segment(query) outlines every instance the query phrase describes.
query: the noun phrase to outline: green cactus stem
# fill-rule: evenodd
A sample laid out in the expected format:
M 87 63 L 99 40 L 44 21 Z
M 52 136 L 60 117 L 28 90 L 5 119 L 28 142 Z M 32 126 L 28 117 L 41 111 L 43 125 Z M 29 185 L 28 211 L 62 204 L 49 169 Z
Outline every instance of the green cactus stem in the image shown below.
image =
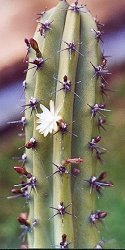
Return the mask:
M 30 63 L 29 65 L 26 78 L 25 83 L 25 99 L 26 103 L 29 103 L 30 98 L 34 96 L 34 95 L 36 80 L 35 68 L 34 68 L 31 70 L 29 70 L 30 66 L 31 67 Z M 26 143 L 29 142 L 33 135 L 34 119 L 34 113 L 31 117 L 31 109 L 26 109 L 25 114 L 26 121 L 25 132 L 25 137 Z M 26 148 L 26 152 L 27 160 L 25 164 L 26 169 L 31 173 L 33 173 L 33 151 Z M 34 199 L 33 195 L 31 193 L 31 199 L 29 203 L 29 214 L 28 219 L 31 223 L 33 216 L 34 218 L 34 203 L 33 199 Z M 36 53 L 34 49 L 30 46 L 29 50 L 27 54 L 27 56 L 31 59 L 28 61 L 33 61 L 36 56 Z M 34 35 L 34 39 L 37 40 L 41 39 L 41 43 L 43 39 L 41 37 L 37 30 L 38 30 L 39 24 Z M 28 234 L 29 242 L 29 248 L 33 246 L 33 232 L 31 236 L 31 234 Z M 43 22 L 45 19 L 44 15 L 41 19 Z M 41 52 L 39 55 L 37 53 L 37 57 L 39 57 L 41 56 Z M 48 16 L 48 12 L 46 15 Z
M 89 216 L 95 212 L 103 218 L 107 215 L 107 212 L 98 213 L 95 203 L 96 201 L 96 190 L 99 193 L 101 187 L 91 187 L 93 192 L 90 192 L 91 183 L 87 182 L 91 176 L 97 176 L 97 153 L 100 154 L 97 148 L 90 150 L 89 143 L 95 137 L 100 140 L 97 128 L 97 121 L 96 114 L 91 117 L 91 107 L 101 100 L 99 92 L 100 82 L 104 79 L 101 74 L 104 74 L 106 68 L 102 61 L 100 49 L 99 45 L 101 38 L 98 31 L 98 25 L 85 6 L 79 5 L 77 0 L 71 6 L 65 1 L 60 1 L 57 6 L 43 14 L 40 19 L 34 38 L 29 40 L 29 44 L 27 43 L 29 50 L 28 56 L 29 60 L 29 66 L 26 78 L 26 104 L 32 96 L 38 100 L 37 106 L 26 109 L 25 113 L 27 124 L 25 129 L 26 135 L 26 144 L 33 137 L 36 141 L 35 146 L 29 149 L 26 148 L 27 162 L 25 166 L 28 172 L 32 173 L 35 182 L 29 203 L 29 224 L 34 220 L 37 222 L 28 236 L 29 248 L 50 248 L 54 247 L 79 249 L 84 248 L 94 248 L 99 242 L 99 233 L 96 227 L 96 221 L 91 221 Z M 74 173 L 74 164 L 77 164 L 77 177 Z M 93 68 L 99 65 L 99 71 Z
M 85 159 L 84 165 L 80 169 L 81 173 L 76 179 L 72 179 L 72 197 L 73 201 L 76 205 L 72 207 L 74 212 L 79 219 L 80 220 L 74 221 L 74 228 L 76 229 L 75 236 L 75 247 L 80 248 L 84 245 L 84 248 L 92 248 L 98 239 L 98 233 L 95 227 L 92 227 L 89 222 L 89 214 L 95 210 L 95 195 L 93 192 L 90 196 L 90 191 L 84 180 L 87 180 L 91 175 L 95 175 L 96 170 L 95 167 L 95 161 L 90 152 L 89 151 L 87 146 L 93 135 L 93 120 L 91 119 L 90 110 L 89 106 L 86 104 L 94 104 L 96 100 L 97 79 L 93 78 L 94 72 L 92 67 L 89 61 L 92 61 L 94 65 L 98 65 L 98 45 L 96 40 L 93 36 L 91 32 L 91 28 L 96 28 L 94 21 L 90 14 L 88 12 L 87 14 L 81 13 L 81 38 L 82 44 L 80 52 L 84 54 L 83 58 L 79 57 L 77 72 L 77 76 L 76 77 L 77 81 L 81 80 L 82 84 L 76 86 L 75 90 L 80 97 L 80 102 L 76 97 L 74 104 L 74 111 L 73 120 L 77 121 L 73 125 L 73 132 L 78 135 L 78 139 L 73 138 L 72 143 L 72 154 L 77 156 L 79 155 Z
M 52 140 L 52 136 L 48 135 L 46 139 L 36 131 L 36 125 L 35 123 L 34 132 L 34 136 L 38 144 L 36 151 L 33 152 L 33 166 L 35 163 L 35 167 L 33 167 L 33 174 L 37 179 L 38 185 L 37 189 L 37 193 L 34 197 L 34 217 L 37 218 L 39 223 L 34 232 L 34 248 L 48 248 L 52 245 L 53 241 L 53 223 L 47 220 L 52 214 L 49 208 L 52 204 L 52 179 L 48 179 L 46 178 L 51 171 L 51 166 L 53 151 Z M 36 77 L 36 81 L 35 96 L 38 100 L 42 100 L 41 102 L 46 106 L 48 106 L 51 94 L 51 93 L 55 91 L 53 76 L 58 73 L 58 68 L 59 54 L 57 58 L 57 52 L 60 48 L 64 24 L 65 20 L 66 10 L 68 6 L 67 3 L 60 2 L 54 10 L 48 19 L 49 23 L 53 21 L 52 26 L 52 30 L 47 31 L 45 35 L 46 36 L 42 47 L 42 54 L 43 58 L 49 58 L 45 63 L 42 69 L 38 70 Z
M 80 25 L 80 15 L 76 15 L 73 11 L 68 10 L 66 18 L 64 30 L 62 39 L 62 43 L 60 55 L 59 68 L 58 78 L 62 82 L 65 75 L 66 75 L 73 85 L 72 86 L 72 91 L 74 91 L 76 71 L 77 67 L 78 58 L 79 54 L 75 51 L 71 52 L 71 59 L 68 50 L 63 50 L 68 46 L 63 42 L 65 41 L 68 43 L 74 42 L 74 44 L 79 43 Z M 56 104 L 57 108 L 61 102 L 63 106 L 60 113 L 66 123 L 70 125 L 68 129 L 70 132 L 63 135 L 61 133 L 57 133 L 54 137 L 53 144 L 53 162 L 57 164 L 63 163 L 62 161 L 71 157 L 72 123 L 73 105 L 74 95 L 70 90 L 69 94 L 62 90 L 61 91 L 57 91 L 62 87 L 60 82 L 57 82 Z M 53 205 L 56 206 L 62 201 L 67 205 L 72 203 L 71 192 L 71 179 L 70 175 L 64 176 L 63 175 L 62 180 L 58 174 L 53 177 Z M 58 215 L 54 219 L 54 229 L 55 233 L 54 237 L 56 246 L 59 244 L 61 236 L 65 233 L 68 237 L 69 241 L 72 242 L 72 246 L 73 248 L 74 239 L 73 220 L 73 216 L 64 215 L 64 223 L 63 225 L 61 219 Z M 70 208 L 70 213 L 72 210 L 72 205 Z M 70 167 L 68 171 L 71 171 Z M 78 45 L 77 48 L 79 50 Z M 55 172 L 55 167 L 54 170 Z

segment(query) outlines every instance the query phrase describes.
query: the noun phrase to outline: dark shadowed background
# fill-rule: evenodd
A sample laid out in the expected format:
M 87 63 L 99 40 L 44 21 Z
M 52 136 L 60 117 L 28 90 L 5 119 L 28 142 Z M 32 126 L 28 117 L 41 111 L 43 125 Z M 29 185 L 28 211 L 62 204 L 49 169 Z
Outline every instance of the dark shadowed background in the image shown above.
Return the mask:
M 25 204 L 21 199 L 15 200 L 7 200 L 6 197 L 10 195 L 13 184 L 19 181 L 17 174 L 13 171 L 13 166 L 18 163 L 11 157 L 20 156 L 23 151 L 19 151 L 18 147 L 24 144 L 24 138 L 20 127 L 8 125 L 7 121 L 21 118 L 21 106 L 24 102 L 23 95 L 22 83 L 25 78 L 24 70 L 28 66 L 22 61 L 25 56 L 26 48 L 24 38 L 29 38 L 33 36 L 36 25 L 36 14 L 47 8 L 54 6 L 59 1 L 49 0 L 0 0 L 0 76 L 0 187 L 0 223 L 1 227 L 0 240 L 0 248 L 15 248 L 19 247 L 20 243 L 19 237 L 20 231 L 19 225 L 16 219 L 19 213 L 26 210 Z M 114 248 L 125 248 L 125 0 L 116 1 L 104 0 L 87 0 L 79 3 L 87 4 L 88 9 L 92 12 L 93 16 L 97 16 L 100 21 L 105 24 L 103 38 L 104 44 L 101 44 L 104 49 L 105 55 L 110 55 L 108 66 L 112 74 L 107 80 L 113 92 L 108 93 L 108 108 L 113 109 L 108 116 L 107 130 L 101 132 L 104 135 L 103 144 L 108 150 L 107 154 L 104 157 L 104 165 L 98 164 L 98 172 L 107 171 L 107 178 L 114 183 L 114 187 L 103 192 L 103 197 L 97 199 L 97 208 L 108 212 L 108 216 L 105 220 L 104 225 L 101 226 L 100 239 L 109 242 L 109 247 Z

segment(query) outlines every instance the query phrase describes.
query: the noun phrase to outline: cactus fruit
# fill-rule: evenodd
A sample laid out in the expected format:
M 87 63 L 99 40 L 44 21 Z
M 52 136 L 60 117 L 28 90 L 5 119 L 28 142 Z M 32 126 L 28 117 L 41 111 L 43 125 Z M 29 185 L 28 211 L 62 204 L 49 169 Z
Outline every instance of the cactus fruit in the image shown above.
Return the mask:
M 51 248 L 55 247 L 62 248 L 95 248 L 99 241 L 98 222 L 107 216 L 109 212 L 97 210 L 95 203 L 97 195 L 101 195 L 101 188 L 113 186 L 112 182 L 103 181 L 107 173 L 103 172 L 97 177 L 97 163 L 102 161 L 102 154 L 106 152 L 106 149 L 100 146 L 101 136 L 101 131 L 105 129 L 106 118 L 103 115 L 103 111 L 111 111 L 105 106 L 107 83 L 105 76 L 110 73 L 107 68 L 107 59 L 100 50 L 100 46 L 103 24 L 99 23 L 91 14 L 85 6 L 79 5 L 77 1 L 70 5 L 65 1 L 60 1 L 57 6 L 50 10 L 42 12 L 38 20 L 38 25 L 34 37 L 29 40 L 25 39 L 27 47 L 27 52 L 26 59 L 29 65 L 25 83 L 25 90 L 26 104 L 24 107 L 26 122 L 25 127 L 26 140 L 24 145 L 27 158 L 24 166 L 14 168 L 16 172 L 22 175 L 26 180 L 20 184 L 21 188 L 14 191 L 25 197 L 28 192 L 29 216 L 24 218 L 20 215 L 18 220 L 27 231 L 29 248 Z

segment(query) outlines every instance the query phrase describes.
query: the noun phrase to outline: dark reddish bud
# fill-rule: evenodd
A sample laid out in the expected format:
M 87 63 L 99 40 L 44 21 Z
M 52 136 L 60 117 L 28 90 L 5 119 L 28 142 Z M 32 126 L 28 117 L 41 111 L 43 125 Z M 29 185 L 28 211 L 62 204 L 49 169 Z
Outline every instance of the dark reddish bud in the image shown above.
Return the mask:
M 18 174 L 25 175 L 27 172 L 25 168 L 20 166 L 14 166 L 14 169 Z
M 34 50 L 35 50 L 36 54 L 36 57 L 41 57 L 41 52 L 40 52 L 38 44 L 36 40 L 32 38 L 31 37 L 29 41 L 26 37 L 24 40 L 27 46 L 27 53 L 25 59 L 26 59 L 29 53 L 31 48 Z
M 65 83 L 66 82 L 67 82 L 68 79 L 66 75 L 63 77 Z
M 27 214 L 25 213 L 21 213 L 17 219 L 20 224 L 23 225 L 30 227 L 31 225 L 30 224 L 27 220 Z
M 30 47 L 30 43 L 28 39 L 26 37 L 24 40 L 25 44 L 26 42 L 27 47 L 31 48 Z
M 30 38 L 30 43 L 31 47 L 35 50 L 36 54 L 37 59 L 38 58 L 41 58 L 42 56 L 41 52 L 40 52 L 38 44 L 36 40 L 32 38 Z M 37 66 L 38 66 L 38 65 L 37 64 Z
M 67 237 L 66 233 L 65 235 L 64 233 L 62 236 L 62 241 L 65 242 Z
M 25 168 L 20 166 L 14 166 L 14 170 L 19 174 L 21 175 L 25 175 L 27 178 L 31 178 L 32 176 L 32 174 L 28 172 L 27 172 Z
M 98 211 L 97 216 L 99 219 L 102 219 L 106 217 L 107 216 L 107 212 L 102 211 Z
M 96 136 L 98 137 L 94 137 L 95 142 L 97 143 L 101 140 L 101 136 Z
M 17 219 L 21 226 L 22 231 L 23 230 L 20 236 L 20 240 L 21 238 L 23 243 L 25 240 L 25 238 L 29 232 L 31 233 L 34 228 L 38 223 L 39 222 L 35 219 L 31 222 L 33 223 L 29 223 L 27 219 L 27 214 L 25 213 L 21 213 Z M 24 249 L 28 249 L 26 248 L 24 247 Z
M 75 177 L 76 176 L 80 174 L 80 169 L 76 168 L 73 168 L 72 173 Z
M 29 142 L 25 144 L 25 147 L 28 149 L 34 148 L 34 143 L 33 142 Z
M 23 146 L 18 149 L 20 149 L 26 147 L 24 148 L 30 149 L 34 149 L 36 146 L 36 142 L 35 138 L 32 137 L 29 142 L 28 142 Z
M 33 49 L 37 52 L 39 52 L 39 48 L 38 44 L 36 40 L 32 38 L 30 38 L 30 44 Z
M 36 59 L 32 62 L 29 62 L 37 66 L 37 68 L 39 68 L 43 65 L 44 61 L 42 58 L 38 58 Z
M 13 199 L 20 198 L 21 197 L 26 199 L 27 202 L 30 198 L 30 195 L 28 191 L 27 184 L 27 183 L 22 182 L 21 184 L 15 185 L 13 186 L 21 186 L 22 187 L 23 185 L 23 188 L 19 189 L 14 188 L 10 191 L 15 195 L 7 197 L 7 199 Z
M 62 242 L 60 242 L 60 248 L 63 249 L 68 249 L 68 245 L 72 242 L 68 243 L 67 240 L 67 236 L 68 235 L 64 234 L 62 236 Z
M 25 61 L 30 51 L 30 43 L 28 39 L 26 38 L 25 37 L 24 41 L 27 47 L 27 52 L 25 57 L 23 61 Z
M 10 191 L 14 194 L 23 194 L 23 191 L 20 189 L 16 189 L 14 188 Z

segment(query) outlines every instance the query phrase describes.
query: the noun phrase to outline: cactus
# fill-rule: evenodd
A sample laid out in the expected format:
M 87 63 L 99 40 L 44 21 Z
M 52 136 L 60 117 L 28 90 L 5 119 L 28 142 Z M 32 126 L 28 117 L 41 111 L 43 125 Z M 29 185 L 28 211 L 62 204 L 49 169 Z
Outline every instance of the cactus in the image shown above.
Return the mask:
M 106 109 L 104 102 L 108 85 L 104 75 L 109 74 L 107 67 L 107 60 L 100 49 L 101 36 L 103 24 L 99 23 L 91 14 L 85 6 L 78 4 L 78 1 L 70 5 L 65 1 L 61 1 L 52 10 L 41 12 L 34 38 L 24 40 L 27 46 L 27 55 L 29 66 L 27 70 L 25 91 L 26 103 L 24 107 L 26 122 L 25 130 L 26 138 L 25 146 L 27 158 L 25 165 L 15 169 L 18 173 L 25 177 L 27 181 L 22 182 L 20 189 L 23 197 L 28 199 L 29 209 L 29 214 L 28 218 L 24 213 L 19 215 L 18 220 L 24 230 L 23 237 L 28 232 L 28 242 L 29 248 L 52 248 L 56 247 L 63 248 L 97 248 L 99 246 L 99 224 L 107 215 L 107 211 L 99 211 L 96 205 L 96 196 L 100 196 L 102 187 L 109 187 L 113 186 L 112 182 L 103 180 L 106 176 L 105 171 L 97 175 L 97 163 L 102 161 L 101 155 L 107 150 L 97 144 L 101 141 L 101 131 L 105 129 L 106 120 L 103 116 L 103 112 L 111 110 Z

